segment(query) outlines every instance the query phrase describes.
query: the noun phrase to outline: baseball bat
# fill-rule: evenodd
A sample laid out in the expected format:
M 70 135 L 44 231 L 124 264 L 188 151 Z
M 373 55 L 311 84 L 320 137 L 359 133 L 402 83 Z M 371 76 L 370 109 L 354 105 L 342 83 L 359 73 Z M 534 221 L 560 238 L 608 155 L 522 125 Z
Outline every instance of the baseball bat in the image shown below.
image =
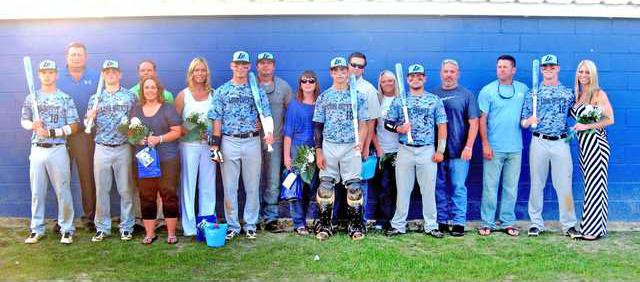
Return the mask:
M 533 59 L 532 72 L 532 108 L 533 116 L 537 118 L 537 97 L 539 86 L 539 80 L 538 76 L 539 72 L 540 64 L 539 60 L 535 59 L 534 61 Z M 530 126 L 533 128 L 537 128 L 537 121 Z
M 33 99 L 32 105 L 33 117 L 34 121 L 38 120 L 40 119 L 37 104 L 37 99 L 36 95 L 37 95 L 35 88 L 33 73 L 32 65 L 31 60 L 29 56 L 25 56 L 23 59 L 24 68 L 29 92 L 32 95 Z
M 99 98 L 101 94 L 104 83 L 104 80 L 101 74 L 100 77 L 96 91 L 96 100 L 92 108 L 92 110 L 96 111 L 98 106 L 99 100 Z M 93 118 L 88 120 L 85 129 L 85 133 L 87 134 L 91 134 L 91 130 L 93 126 L 94 120 Z
M 270 133 L 273 134 L 274 128 L 274 123 L 272 117 L 265 117 L 263 112 L 261 100 L 259 93 L 259 90 L 256 78 L 254 73 L 250 71 L 249 76 L 249 82 L 254 101 L 259 114 L 259 116 L 262 126 L 263 131 L 265 135 Z M 266 146 L 268 152 L 272 152 L 274 148 L 270 144 Z
M 357 108 L 357 95 L 356 82 L 356 78 L 354 74 L 351 74 L 349 78 L 349 88 L 351 105 L 352 115 L 352 120 L 354 129 L 355 139 L 356 144 L 360 144 L 359 131 L 358 121 Z M 359 156 L 361 155 L 360 150 L 355 153 Z
M 402 108 L 405 122 L 410 122 L 408 112 L 407 94 L 406 94 L 404 86 L 404 77 L 401 63 L 397 63 L 395 66 L 396 77 L 398 89 L 398 94 L 400 96 L 402 103 Z M 407 142 L 412 145 L 413 140 L 411 131 L 407 131 Z

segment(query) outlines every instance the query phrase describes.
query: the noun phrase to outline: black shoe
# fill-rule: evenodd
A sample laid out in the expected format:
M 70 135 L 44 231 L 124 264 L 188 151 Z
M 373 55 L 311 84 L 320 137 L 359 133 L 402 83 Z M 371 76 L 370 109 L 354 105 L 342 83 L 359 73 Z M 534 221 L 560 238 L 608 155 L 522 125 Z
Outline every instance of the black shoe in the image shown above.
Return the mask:
M 53 232 L 57 234 L 60 233 L 61 228 L 57 221 L 57 219 L 54 223 L 54 225 L 52 229 L 53 229 Z
M 390 237 L 400 235 L 404 235 L 405 233 L 406 232 L 402 232 L 395 228 L 391 228 L 384 232 L 385 235 Z
M 528 232 L 528 236 L 533 237 L 539 236 L 542 231 L 537 227 L 530 227 Z
M 564 232 L 565 236 L 568 236 L 572 238 L 573 239 L 577 238 L 582 237 L 582 234 L 579 232 L 573 227 L 571 227 L 566 231 Z
M 453 225 L 452 229 L 451 230 L 450 235 L 456 237 L 461 237 L 465 235 L 464 225 Z
M 273 220 L 266 223 L 264 229 L 272 233 L 280 233 L 284 232 L 284 228 L 283 230 L 279 225 L 277 220 Z
M 442 238 L 444 237 L 444 233 L 439 231 L 440 230 L 434 229 L 433 230 L 426 232 L 425 233 L 425 234 L 435 238 Z
M 90 221 L 85 221 L 83 225 L 86 230 L 92 232 L 96 232 L 96 228 L 94 222 Z
M 438 226 L 438 231 L 439 231 L 443 233 L 448 233 L 450 232 L 450 228 L 448 224 L 443 223 L 439 223 Z

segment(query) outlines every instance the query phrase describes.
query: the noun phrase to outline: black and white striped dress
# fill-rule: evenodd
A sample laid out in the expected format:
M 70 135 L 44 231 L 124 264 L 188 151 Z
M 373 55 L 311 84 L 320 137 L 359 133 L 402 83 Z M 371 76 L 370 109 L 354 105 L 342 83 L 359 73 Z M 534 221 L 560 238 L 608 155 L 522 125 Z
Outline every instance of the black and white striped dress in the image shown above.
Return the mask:
M 585 193 L 582 220 L 580 225 L 583 235 L 589 235 L 599 237 L 607 234 L 608 202 L 608 169 L 610 154 L 610 147 L 607 140 L 606 131 L 602 129 L 597 129 L 591 132 L 583 131 L 578 133 L 580 165 L 583 175 Z M 571 109 L 571 115 L 575 118 L 585 111 L 585 104 L 580 104 Z

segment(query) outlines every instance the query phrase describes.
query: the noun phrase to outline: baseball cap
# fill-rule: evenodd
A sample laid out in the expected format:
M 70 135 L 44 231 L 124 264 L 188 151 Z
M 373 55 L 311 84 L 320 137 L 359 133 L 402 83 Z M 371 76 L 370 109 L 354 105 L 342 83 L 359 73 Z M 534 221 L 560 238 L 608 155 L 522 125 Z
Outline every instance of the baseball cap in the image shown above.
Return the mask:
M 408 73 L 406 74 L 411 74 L 416 73 L 425 74 L 425 71 L 423 66 L 419 64 L 413 64 L 408 67 Z
M 233 53 L 232 61 L 235 62 L 241 62 L 250 63 L 250 60 L 249 55 L 247 52 L 243 51 L 237 51 Z
M 269 60 L 274 61 L 274 55 L 271 53 L 267 52 L 263 52 L 259 54 L 258 53 L 257 60 L 258 62 L 262 60 Z
M 541 57 L 540 64 L 543 65 L 559 65 L 558 60 L 556 56 L 552 54 L 548 54 Z
M 119 70 L 119 64 L 117 61 L 113 60 L 105 60 L 102 66 L 102 70 L 111 69 L 109 68 Z
M 347 62 L 345 58 L 343 57 L 334 57 L 330 62 L 330 68 L 332 69 L 338 67 L 347 67 Z
M 38 69 L 39 71 L 48 70 L 52 70 L 57 71 L 56 63 L 52 60 L 47 59 L 40 62 Z

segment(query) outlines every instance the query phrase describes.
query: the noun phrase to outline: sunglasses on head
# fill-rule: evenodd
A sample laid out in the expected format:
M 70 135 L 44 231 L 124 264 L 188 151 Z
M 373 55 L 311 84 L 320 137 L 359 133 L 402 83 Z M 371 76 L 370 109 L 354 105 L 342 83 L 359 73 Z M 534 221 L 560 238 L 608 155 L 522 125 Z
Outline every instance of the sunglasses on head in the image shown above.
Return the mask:
M 365 67 L 365 65 L 361 65 L 353 63 L 350 63 L 350 66 L 357 69 L 364 69 Z
M 313 84 L 317 81 L 315 79 L 311 78 L 308 79 L 304 78 L 300 80 L 300 83 L 303 84 Z

